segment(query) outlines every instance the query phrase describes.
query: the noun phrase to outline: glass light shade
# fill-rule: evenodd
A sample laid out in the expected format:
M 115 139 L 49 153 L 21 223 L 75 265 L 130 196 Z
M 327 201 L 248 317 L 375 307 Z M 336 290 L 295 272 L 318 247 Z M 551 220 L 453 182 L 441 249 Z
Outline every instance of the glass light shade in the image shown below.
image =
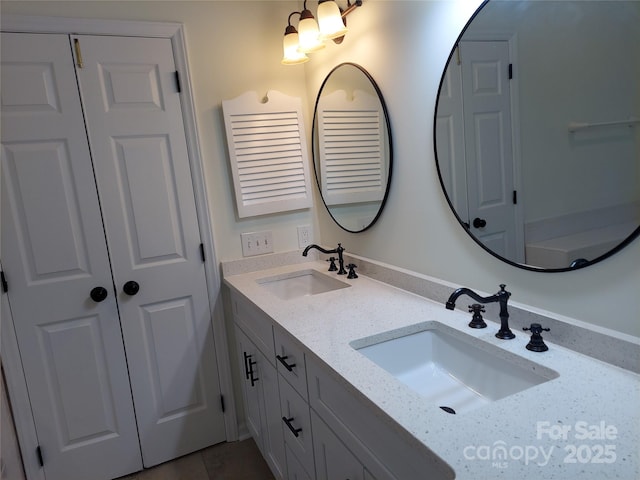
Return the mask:
M 294 30 L 294 32 L 285 34 L 283 41 L 283 46 L 284 54 L 281 63 L 284 65 L 293 65 L 307 62 L 309 59 L 306 54 L 298 50 L 299 44 L 299 34 Z
M 306 53 L 317 51 L 325 47 L 325 46 L 320 37 L 320 32 L 316 21 L 312 14 L 308 10 L 304 10 L 301 15 L 301 19 L 298 25 L 299 39 L 299 51 Z
M 318 6 L 317 14 L 319 27 L 321 38 L 328 39 L 332 39 L 343 36 L 347 33 L 348 30 L 343 21 L 340 10 L 334 0 L 321 2 Z

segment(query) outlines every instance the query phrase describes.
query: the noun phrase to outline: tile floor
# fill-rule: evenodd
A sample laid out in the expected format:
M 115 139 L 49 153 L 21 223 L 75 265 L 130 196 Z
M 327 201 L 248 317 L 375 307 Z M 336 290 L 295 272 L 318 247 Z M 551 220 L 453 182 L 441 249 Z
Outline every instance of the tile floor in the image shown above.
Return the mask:
M 117 480 L 273 480 L 274 478 L 252 438 L 239 442 L 222 443 L 146 470 L 123 477 Z

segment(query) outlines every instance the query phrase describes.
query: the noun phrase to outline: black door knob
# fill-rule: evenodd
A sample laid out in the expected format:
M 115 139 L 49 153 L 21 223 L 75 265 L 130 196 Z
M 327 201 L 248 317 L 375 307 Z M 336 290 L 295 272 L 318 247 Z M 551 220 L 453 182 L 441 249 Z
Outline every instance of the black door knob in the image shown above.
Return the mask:
M 93 288 L 90 293 L 90 296 L 92 300 L 98 303 L 101 302 L 107 298 L 108 294 L 108 291 L 103 287 L 100 286 Z
M 129 281 L 124 284 L 123 289 L 124 293 L 130 296 L 135 296 L 138 292 L 140 287 L 138 283 L 134 281 Z
M 484 228 L 486 225 L 486 221 L 487 220 L 476 217 L 473 221 L 473 227 L 478 228 Z

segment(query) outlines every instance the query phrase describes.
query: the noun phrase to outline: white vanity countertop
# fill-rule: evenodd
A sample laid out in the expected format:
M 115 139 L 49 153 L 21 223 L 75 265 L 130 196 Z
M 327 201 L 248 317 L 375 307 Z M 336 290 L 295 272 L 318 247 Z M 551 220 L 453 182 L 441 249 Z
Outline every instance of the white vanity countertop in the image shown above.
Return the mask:
M 353 280 L 339 276 L 352 287 L 295 299 L 282 300 L 257 283 L 257 279 L 311 268 L 329 275 L 326 262 L 318 261 L 285 266 L 225 277 L 225 283 L 251 301 L 336 372 L 353 388 L 359 391 L 381 410 L 452 467 L 458 479 L 567 479 L 596 480 L 615 478 L 627 480 L 640 479 L 640 376 L 546 341 L 550 350 L 542 353 L 529 352 L 525 347 L 529 339 L 529 332 L 515 331 L 516 339 L 506 341 L 495 338 L 497 324 L 490 321 L 487 329 L 475 330 L 467 327 L 472 314 L 446 310 L 444 305 L 361 275 Z M 428 402 L 350 346 L 352 341 L 428 321 L 438 321 L 556 371 L 560 377 L 471 411 L 453 415 Z M 457 301 L 458 307 L 465 307 L 473 300 L 464 296 Z

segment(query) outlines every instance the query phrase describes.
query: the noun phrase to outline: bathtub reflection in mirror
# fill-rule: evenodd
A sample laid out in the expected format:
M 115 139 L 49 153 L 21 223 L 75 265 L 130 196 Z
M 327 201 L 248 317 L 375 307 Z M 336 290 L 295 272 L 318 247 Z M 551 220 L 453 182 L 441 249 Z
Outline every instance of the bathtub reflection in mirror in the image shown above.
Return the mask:
M 317 183 L 324 203 L 333 220 L 345 230 L 354 233 L 363 231 L 372 226 L 381 214 L 389 189 L 392 167 L 392 146 L 390 125 L 385 103 L 379 88 L 369 73 L 360 66 L 352 63 L 344 63 L 335 67 L 326 77 L 319 91 L 315 105 L 313 125 L 313 158 Z
M 623 248 L 640 234 L 640 15 L 640 1 L 499 1 L 489 0 L 479 9 L 457 41 L 443 75 L 436 109 L 435 136 L 437 162 L 443 188 L 454 213 L 467 232 L 488 251 L 507 262 L 531 270 L 561 271 L 590 265 Z

